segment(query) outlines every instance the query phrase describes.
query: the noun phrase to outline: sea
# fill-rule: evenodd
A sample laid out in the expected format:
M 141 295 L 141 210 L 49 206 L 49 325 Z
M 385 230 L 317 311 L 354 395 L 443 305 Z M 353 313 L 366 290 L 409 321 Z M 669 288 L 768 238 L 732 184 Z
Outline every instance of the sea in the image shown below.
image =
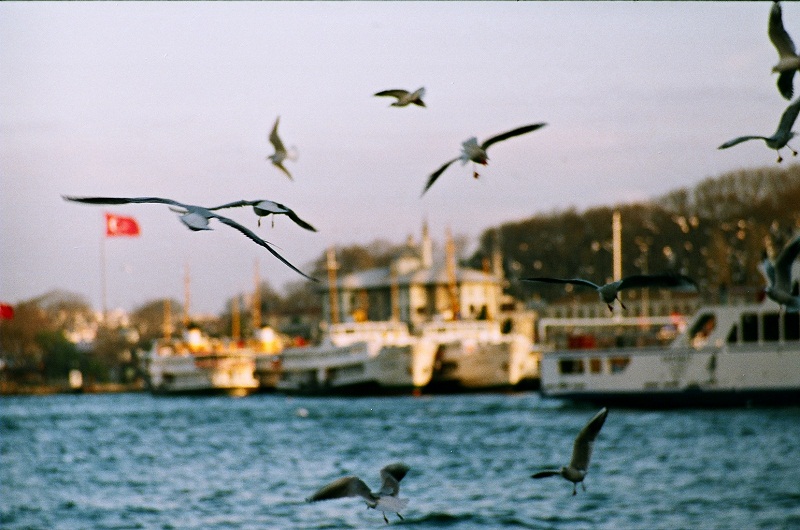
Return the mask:
M 359 497 L 309 503 L 304 500 L 330 481 L 349 474 L 361 477 L 373 490 L 380 487 L 379 469 L 399 460 L 411 467 L 401 484 L 400 496 L 410 500 L 401 517 L 389 512 L 389 526 L 434 529 L 800 529 L 800 407 L 652 411 L 611 409 L 596 442 L 585 486 L 572 495 L 572 484 L 560 477 L 532 480 L 531 473 L 568 463 L 575 435 L 599 409 L 541 397 L 537 392 L 520 393 L 360 398 L 304 398 L 270 394 L 245 397 L 156 397 L 145 393 L 0 397 L 0 527 L 8 529 L 296 529 L 387 528 L 381 512 L 369 508 Z

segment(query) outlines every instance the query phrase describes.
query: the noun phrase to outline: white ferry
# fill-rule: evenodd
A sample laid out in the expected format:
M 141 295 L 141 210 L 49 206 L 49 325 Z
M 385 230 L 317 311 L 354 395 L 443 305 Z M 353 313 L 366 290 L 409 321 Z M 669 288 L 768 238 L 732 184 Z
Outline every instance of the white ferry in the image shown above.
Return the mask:
M 710 306 L 699 309 L 683 331 L 669 344 L 664 346 L 573 350 L 556 350 L 544 352 L 541 363 L 541 387 L 543 395 L 612 406 L 647 407 L 780 405 L 800 403 L 800 314 L 783 312 L 776 304 L 768 300 L 761 304 L 730 306 Z
M 533 386 L 538 378 L 539 353 L 533 347 L 531 340 L 519 333 L 503 334 L 498 322 L 481 320 L 455 320 L 451 321 L 436 321 L 425 324 L 422 328 L 422 336 L 438 344 L 431 381 L 426 390 L 434 392 L 439 391 L 480 390 L 510 388 L 525 383 Z
M 255 355 L 251 349 L 238 347 L 234 344 L 211 340 L 201 334 L 200 330 L 192 329 L 185 332 L 183 341 L 156 341 L 145 357 L 145 367 L 147 371 L 150 390 L 155 394 L 178 394 L 182 395 L 223 394 L 244 396 L 258 389 L 258 380 L 254 377 L 255 365 Z
M 289 393 L 321 394 L 347 394 L 404 392 L 422 388 L 430 381 L 436 344 L 429 341 L 412 336 L 406 324 L 399 321 L 366 321 L 330 325 L 327 333 L 321 344 L 314 346 L 283 349 L 281 356 L 281 374 L 276 386 L 276 390 Z

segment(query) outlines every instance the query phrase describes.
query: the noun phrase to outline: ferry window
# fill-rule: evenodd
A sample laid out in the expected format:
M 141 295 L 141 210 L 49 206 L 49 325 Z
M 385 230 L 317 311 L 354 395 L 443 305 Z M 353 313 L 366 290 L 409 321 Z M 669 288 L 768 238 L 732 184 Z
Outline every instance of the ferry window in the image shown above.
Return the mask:
M 703 346 L 714 329 L 716 325 L 715 314 L 708 313 L 701 316 L 697 321 L 691 330 L 689 335 L 691 344 L 696 347 L 701 347 Z
M 561 374 L 580 374 L 584 373 L 584 365 L 582 359 L 563 359 L 559 361 L 559 370 Z
M 600 358 L 591 358 L 589 362 L 590 369 L 590 373 L 597 374 L 602 372 L 602 362 Z
M 758 315 L 753 313 L 742 314 L 741 320 L 742 328 L 742 338 L 743 342 L 757 342 L 759 334 L 758 327 Z
M 609 367 L 611 373 L 619 373 L 624 371 L 630 361 L 630 357 L 613 357 L 609 359 Z
M 763 341 L 776 342 L 779 340 L 779 313 L 765 313 L 763 316 Z
M 738 339 L 738 324 L 736 324 L 732 326 L 732 327 L 727 338 L 727 342 L 730 344 L 736 343 Z
M 784 340 L 791 341 L 795 341 L 800 340 L 800 313 L 787 313 L 784 314 Z

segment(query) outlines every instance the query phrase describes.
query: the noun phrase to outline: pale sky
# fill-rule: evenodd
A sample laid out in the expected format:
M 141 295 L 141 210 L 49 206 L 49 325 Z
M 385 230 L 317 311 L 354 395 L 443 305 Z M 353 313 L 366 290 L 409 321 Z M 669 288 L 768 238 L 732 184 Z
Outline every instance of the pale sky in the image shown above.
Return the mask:
M 581 208 L 642 200 L 739 168 L 775 164 L 776 155 L 761 142 L 748 142 L 720 152 L 718 144 L 744 134 L 772 135 L 788 102 L 779 95 L 771 69 L 778 57 L 766 34 L 771 1 L 746 3 L 680 2 L 446 2 L 404 3 L 180 2 L 0 3 L 0 302 L 15 303 L 57 288 L 82 294 L 97 310 L 101 307 L 100 250 L 104 211 L 137 218 L 142 236 L 106 240 L 107 306 L 129 309 L 165 296 L 183 300 L 183 269 L 190 265 L 193 312 L 219 313 L 230 296 L 252 288 L 254 263 L 258 259 L 261 278 L 277 288 L 300 277 L 236 231 L 212 220 L 213 232 L 190 232 L 165 205 L 90 206 L 62 201 L 61 195 L 156 196 L 207 206 L 243 199 L 269 199 L 284 203 L 320 230 L 305 232 L 283 216 L 258 228 L 250 208 L 228 213 L 278 247 L 283 256 L 303 270 L 330 245 L 365 244 L 378 238 L 400 243 L 427 219 L 434 239 L 443 242 L 445 230 L 475 238 L 488 227 L 571 206 Z M 452 165 L 423 198 L 420 194 L 429 174 L 459 153 L 461 142 L 472 136 L 482 139 L 519 126 L 544 121 L 547 128 L 492 146 L 478 181 L 471 177 L 471 166 Z M 277 115 L 284 144 L 298 148 L 299 160 L 285 163 L 296 179 L 291 182 L 264 158 L 273 152 L 266 138 Z M 425 107 L 390 108 L 391 99 L 372 97 L 377 90 L 426 87 Z M 800 4 L 784 3 L 782 16 L 787 29 L 800 44 Z

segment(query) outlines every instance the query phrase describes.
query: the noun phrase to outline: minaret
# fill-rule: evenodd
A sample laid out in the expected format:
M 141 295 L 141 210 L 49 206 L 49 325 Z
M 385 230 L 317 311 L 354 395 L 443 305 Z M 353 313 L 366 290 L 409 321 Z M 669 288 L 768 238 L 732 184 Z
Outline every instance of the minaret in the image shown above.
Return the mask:
M 420 250 L 422 266 L 423 269 L 430 269 L 433 264 L 433 257 L 432 242 L 431 240 L 427 220 L 423 221 L 422 232 L 421 248 Z

